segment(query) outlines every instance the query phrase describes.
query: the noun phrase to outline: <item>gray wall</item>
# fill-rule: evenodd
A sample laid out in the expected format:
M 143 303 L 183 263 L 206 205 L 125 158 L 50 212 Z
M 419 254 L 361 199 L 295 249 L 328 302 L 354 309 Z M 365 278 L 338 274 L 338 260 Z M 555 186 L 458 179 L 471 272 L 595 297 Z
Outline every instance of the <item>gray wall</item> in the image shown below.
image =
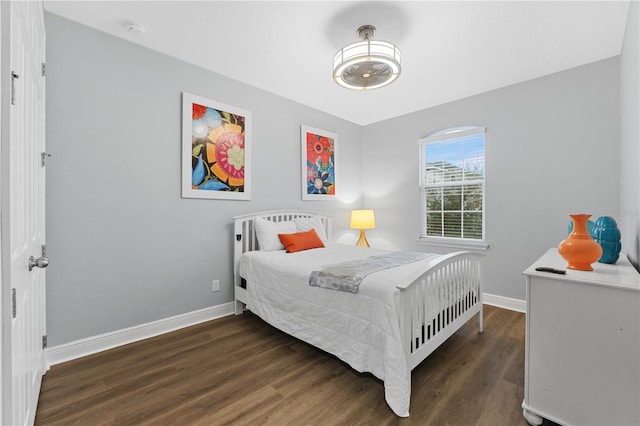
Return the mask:
M 363 127 L 351 123 L 47 13 L 47 144 L 53 156 L 47 167 L 47 240 L 49 257 L 47 302 L 48 334 L 52 346 L 232 301 L 231 216 L 258 210 L 292 208 L 323 211 L 335 216 L 337 236 L 347 243 L 358 238 L 348 227 L 349 210 L 362 207 L 376 209 L 377 228 L 366 233 L 375 246 L 424 251 L 445 251 L 441 248 L 417 245 L 419 207 L 416 139 L 436 130 L 457 125 L 487 125 L 487 236 L 491 247 L 486 253 L 487 293 L 524 300 L 522 270 L 548 248 L 557 245 L 565 236 L 570 212 L 587 212 L 596 216 L 623 211 L 630 196 L 635 232 L 621 227 L 627 242 L 638 242 L 638 95 L 626 95 L 627 87 L 637 91 L 638 46 L 631 36 L 638 33 L 637 19 L 630 21 L 622 57 L 611 59 Z M 180 101 L 183 90 L 249 110 L 253 115 L 253 196 L 251 201 L 197 200 L 180 198 Z M 299 127 L 302 123 L 339 134 L 340 179 L 344 196 L 333 202 L 303 202 L 300 195 Z M 629 176 L 636 179 L 618 194 L 619 181 Z M 221 280 L 221 292 L 210 292 L 211 279 Z M 625 159 L 624 149 L 634 152 L 634 159 Z M 623 113 L 621 136 L 618 109 Z
M 524 281 L 521 272 L 548 249 L 558 245 L 566 236 L 570 213 L 590 213 L 595 217 L 617 211 L 619 205 L 618 182 L 619 150 L 619 61 L 618 57 L 591 64 L 367 126 L 363 135 L 363 207 L 375 209 L 377 228 L 368 234 L 370 243 L 404 249 L 426 251 L 444 251 L 441 247 L 421 246 L 415 242 L 419 234 L 420 212 L 418 181 L 417 139 L 439 129 L 462 125 L 486 126 L 486 237 L 491 247 L 485 252 L 485 293 L 525 300 Z
M 53 156 L 47 166 L 47 246 L 51 264 L 47 271 L 47 317 L 49 341 L 52 346 L 232 301 L 232 216 L 254 211 L 287 208 L 324 211 L 335 216 L 337 229 L 355 242 L 357 235 L 347 227 L 351 208 L 360 205 L 362 173 L 360 155 L 361 127 L 329 115 L 69 21 L 47 13 L 47 149 Z M 253 117 L 253 180 L 251 201 L 181 199 L 180 193 L 181 93 L 185 91 L 249 110 Z M 301 201 L 300 132 L 301 123 L 339 134 L 338 159 L 341 201 Z M 220 293 L 211 292 L 211 280 L 220 279 Z
M 631 2 L 620 62 L 621 73 L 620 82 L 620 126 L 621 130 L 620 141 L 620 209 L 616 217 L 623 232 L 623 250 L 627 252 L 631 261 L 638 268 L 640 260 L 640 159 L 640 68 L 639 64 L 640 46 L 640 2 Z

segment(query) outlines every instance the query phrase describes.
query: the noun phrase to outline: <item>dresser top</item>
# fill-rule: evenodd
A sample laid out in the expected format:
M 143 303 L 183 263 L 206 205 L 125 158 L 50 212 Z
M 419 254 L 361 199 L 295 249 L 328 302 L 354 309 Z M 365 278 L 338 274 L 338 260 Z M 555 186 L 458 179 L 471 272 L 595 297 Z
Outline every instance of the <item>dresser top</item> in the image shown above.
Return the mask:
M 535 262 L 523 272 L 524 275 L 537 277 L 550 278 L 555 280 L 572 281 L 588 284 L 621 288 L 640 292 L 640 275 L 629 261 L 625 253 L 621 253 L 618 261 L 614 264 L 605 264 L 597 262 L 592 264 L 594 271 L 580 271 L 567 269 L 567 263 L 559 254 L 557 248 L 551 248 Z M 566 270 L 566 274 L 557 274 L 553 273 L 536 271 L 536 267 L 549 267 L 557 269 Z

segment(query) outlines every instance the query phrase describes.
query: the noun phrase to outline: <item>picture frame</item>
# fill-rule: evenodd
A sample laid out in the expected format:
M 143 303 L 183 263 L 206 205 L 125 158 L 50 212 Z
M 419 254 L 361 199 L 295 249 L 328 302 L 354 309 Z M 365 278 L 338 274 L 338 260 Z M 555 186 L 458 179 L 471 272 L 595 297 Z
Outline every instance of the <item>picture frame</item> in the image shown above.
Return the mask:
M 182 92 L 182 198 L 241 200 L 251 200 L 251 113 L 246 110 L 189 93 Z
M 301 129 L 301 156 L 302 178 L 302 200 L 320 200 L 335 199 L 337 187 L 337 174 L 336 163 L 337 155 L 338 135 L 334 133 L 308 126 L 302 124 Z

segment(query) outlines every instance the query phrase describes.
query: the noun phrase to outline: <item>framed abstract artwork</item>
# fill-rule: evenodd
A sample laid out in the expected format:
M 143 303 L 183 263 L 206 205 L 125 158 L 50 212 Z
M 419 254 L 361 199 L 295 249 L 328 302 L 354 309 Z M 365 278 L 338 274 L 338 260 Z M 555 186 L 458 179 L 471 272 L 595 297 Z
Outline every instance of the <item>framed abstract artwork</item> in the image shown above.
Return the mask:
M 184 92 L 182 98 L 182 198 L 193 198 L 241 200 L 250 200 L 251 192 L 251 158 L 250 154 L 251 142 L 251 113 L 245 110 Z
M 302 182 L 302 200 L 317 200 L 334 199 L 336 195 L 336 181 L 337 135 L 333 133 L 303 125 L 301 126 Z

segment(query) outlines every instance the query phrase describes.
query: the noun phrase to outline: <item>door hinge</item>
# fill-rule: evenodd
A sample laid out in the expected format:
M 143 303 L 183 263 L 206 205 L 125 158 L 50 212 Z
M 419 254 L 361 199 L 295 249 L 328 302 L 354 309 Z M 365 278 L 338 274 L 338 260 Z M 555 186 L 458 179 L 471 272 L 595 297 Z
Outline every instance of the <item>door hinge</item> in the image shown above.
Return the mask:
M 46 166 L 46 162 L 47 158 L 51 157 L 52 155 L 45 152 L 42 152 L 41 155 L 41 167 L 45 167 Z
M 42 338 L 42 348 L 45 349 L 48 347 L 48 342 L 47 335 L 43 335 Z
M 46 65 L 43 61 L 41 69 L 41 74 L 43 77 L 46 76 Z
M 12 318 L 15 319 L 17 314 L 17 306 L 16 308 L 17 302 L 17 296 L 16 289 L 14 288 L 12 288 Z
M 15 79 L 19 79 L 19 75 L 15 72 L 12 71 L 11 74 L 12 79 L 11 82 L 11 105 L 15 105 L 16 100 L 16 96 Z

